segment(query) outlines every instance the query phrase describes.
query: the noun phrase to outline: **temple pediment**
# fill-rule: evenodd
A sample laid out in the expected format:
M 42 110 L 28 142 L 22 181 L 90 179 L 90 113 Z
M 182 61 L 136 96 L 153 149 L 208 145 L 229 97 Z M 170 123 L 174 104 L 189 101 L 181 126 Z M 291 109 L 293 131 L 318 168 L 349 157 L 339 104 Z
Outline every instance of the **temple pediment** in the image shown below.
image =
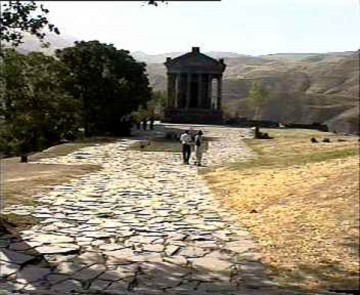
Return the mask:
M 217 60 L 210 57 L 206 55 L 201 53 L 198 47 L 193 47 L 192 51 L 173 59 L 168 58 L 166 62 L 164 63 L 169 73 L 190 72 L 195 73 L 199 73 L 203 72 L 216 74 L 220 74 L 224 71 L 226 66 L 222 60 Z

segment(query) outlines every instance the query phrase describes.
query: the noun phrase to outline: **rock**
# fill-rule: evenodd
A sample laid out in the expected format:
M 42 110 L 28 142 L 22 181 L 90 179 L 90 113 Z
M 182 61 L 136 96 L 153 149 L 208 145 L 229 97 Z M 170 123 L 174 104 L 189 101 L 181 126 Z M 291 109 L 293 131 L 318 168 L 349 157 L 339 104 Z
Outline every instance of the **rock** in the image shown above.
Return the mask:
M 101 280 L 99 279 L 95 279 L 97 280 L 92 281 L 89 289 L 92 290 L 98 291 L 102 291 L 106 289 L 110 284 L 110 282 Z
M 188 247 L 186 248 L 181 250 L 180 255 L 184 256 L 185 257 L 191 257 L 189 258 L 197 257 L 201 257 L 210 252 L 206 250 L 201 248 L 193 247 Z
M 158 238 L 156 237 L 146 237 L 139 235 L 135 236 L 133 236 L 128 239 L 128 242 L 144 244 L 150 244 Z
M 8 262 L 13 264 L 24 265 L 22 264 L 28 263 L 34 260 L 36 257 L 9 250 L 1 248 L 0 249 L 0 260 Z
M 105 272 L 106 268 L 104 265 L 99 264 L 95 264 L 88 267 L 85 267 L 80 270 L 76 272 L 75 277 L 78 280 L 84 281 L 92 280 L 104 272 Z
M 124 246 L 117 244 L 103 244 L 105 245 L 100 245 L 99 248 L 100 250 L 105 251 L 110 251 L 119 250 L 124 248 Z
M 113 233 L 105 232 L 94 232 L 90 231 L 92 232 L 83 232 L 82 235 L 86 236 L 84 237 L 93 238 L 100 239 L 109 238 L 115 235 Z
M 244 239 L 245 240 L 239 241 L 227 242 L 223 248 L 227 250 L 228 250 L 241 254 L 248 251 L 252 251 L 251 250 L 256 248 L 256 246 L 252 241 Z
M 51 291 L 57 291 L 62 292 L 59 294 L 67 294 L 82 289 L 82 287 L 81 283 L 75 280 L 71 279 L 72 280 L 67 280 L 63 282 L 56 284 L 55 285 L 51 287 Z
M 212 257 L 206 257 L 205 255 L 205 257 L 193 259 L 192 264 L 193 268 L 199 268 L 203 269 L 207 271 L 218 272 L 229 271 L 232 265 L 232 263 L 228 261 Z
M 182 256 L 176 255 L 178 256 L 165 257 L 162 259 L 166 262 L 167 262 L 178 265 L 182 266 L 186 266 L 188 263 L 186 258 Z
M 73 238 L 66 236 L 57 235 L 49 234 L 37 234 L 31 238 L 31 241 L 36 242 L 38 242 L 44 244 L 51 244 L 66 243 L 70 243 L 74 242 L 74 238 Z
M 181 247 L 177 246 L 168 245 L 167 247 L 166 245 L 165 253 L 167 256 L 171 256 L 176 254 L 179 250 L 180 248 Z
M 0 278 L 3 278 L 12 274 L 16 273 L 17 271 L 20 267 L 20 265 L 15 264 L 4 261 L 0 261 Z
M 51 270 L 48 268 L 41 268 L 36 266 L 28 265 L 21 269 L 16 275 L 16 281 L 20 283 L 26 284 L 34 282 L 39 280 L 44 279 L 45 276 L 51 273 Z
M 87 264 L 83 262 L 82 263 L 74 262 L 63 262 L 59 264 L 58 264 L 56 268 L 56 271 L 60 274 L 72 274 L 83 268 L 87 266 Z
M 106 293 L 110 294 L 127 295 L 128 293 L 127 294 L 129 283 L 129 282 L 120 281 L 118 282 L 114 282 L 109 285 L 111 286 L 109 286 L 105 289 Z
M 104 254 L 110 257 L 119 261 L 133 261 L 133 260 L 135 256 L 134 252 L 131 249 L 127 248 L 125 249 L 118 250 L 112 251 L 105 251 Z
M 183 234 L 176 234 L 169 236 L 167 240 L 170 241 L 182 241 L 186 239 L 187 235 Z
M 164 250 L 164 246 L 160 244 L 147 244 L 143 245 L 143 251 L 154 252 L 162 252 Z
M 131 268 L 127 266 L 120 266 L 113 270 L 108 270 L 101 275 L 100 275 L 98 279 L 108 281 L 117 281 L 124 278 L 136 276 L 135 275 L 136 268 L 134 267 Z
M 41 246 L 36 248 L 37 251 L 42 254 L 71 254 L 79 252 L 80 248 L 78 245 L 74 244 L 55 244 L 57 245 Z
M 15 251 L 24 251 L 28 250 L 32 248 L 31 246 L 24 242 L 20 242 L 18 243 L 14 243 L 10 245 L 9 249 Z
M 84 264 L 95 264 L 93 263 L 101 264 L 105 263 L 105 260 L 102 252 L 98 253 L 90 252 L 91 251 L 83 253 L 82 254 L 77 256 L 73 261 Z
M 46 278 L 48 282 L 52 285 L 62 282 L 69 279 L 69 276 L 60 274 L 49 274 Z

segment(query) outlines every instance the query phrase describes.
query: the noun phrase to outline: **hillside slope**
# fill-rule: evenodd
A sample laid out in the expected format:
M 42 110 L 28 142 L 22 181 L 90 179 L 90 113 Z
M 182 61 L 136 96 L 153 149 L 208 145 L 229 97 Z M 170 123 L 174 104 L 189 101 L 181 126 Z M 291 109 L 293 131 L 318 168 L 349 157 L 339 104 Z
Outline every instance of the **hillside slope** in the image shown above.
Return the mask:
M 267 104 L 262 113 L 262 119 L 278 121 L 285 123 L 307 123 L 318 122 L 327 124 L 332 131 L 351 133 L 359 133 L 359 52 L 349 52 L 317 53 L 283 53 L 258 56 L 251 56 L 228 52 L 207 52 L 207 54 L 215 58 L 224 58 L 227 66 L 224 76 L 223 95 L 225 115 L 252 118 L 253 110 L 248 107 L 247 98 L 252 81 L 258 81 L 266 87 L 268 93 Z M 146 62 L 150 82 L 155 90 L 166 91 L 166 70 L 164 64 L 167 56 L 174 58 L 184 53 L 178 52 L 150 55 L 139 51 L 131 53 L 136 60 Z M 25 53 L 32 51 L 42 51 L 49 54 L 53 53 L 55 49 L 70 46 L 74 43 L 75 38 L 67 36 L 57 36 L 49 35 L 48 39 L 51 43 L 51 47 L 46 49 L 41 48 L 39 42 L 30 36 L 25 36 L 25 42 L 18 50 Z
M 328 124 L 331 130 L 339 132 L 354 133 L 359 132 L 358 120 L 359 112 L 359 102 L 358 98 L 359 88 L 359 67 L 358 52 L 345 52 L 341 53 L 315 54 L 278 54 L 257 57 L 241 55 L 237 57 L 224 57 L 227 67 L 224 76 L 223 96 L 224 100 L 224 108 L 228 116 L 253 117 L 253 110 L 248 107 L 247 98 L 252 81 L 260 81 L 268 91 L 267 105 L 262 112 L 262 119 L 278 121 L 286 123 L 306 123 L 319 122 Z M 166 90 L 165 68 L 162 63 L 149 63 L 147 67 L 151 83 L 156 90 Z

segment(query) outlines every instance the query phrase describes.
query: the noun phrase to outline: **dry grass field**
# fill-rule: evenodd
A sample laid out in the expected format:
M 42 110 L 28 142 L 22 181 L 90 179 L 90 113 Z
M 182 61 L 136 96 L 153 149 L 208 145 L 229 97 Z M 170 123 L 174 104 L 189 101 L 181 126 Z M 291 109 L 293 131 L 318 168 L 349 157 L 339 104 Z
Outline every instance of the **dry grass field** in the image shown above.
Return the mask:
M 358 278 L 359 274 L 359 170 L 358 137 L 340 136 L 308 130 L 266 130 L 265 131 L 275 138 L 271 140 L 249 140 L 248 144 L 258 155 L 257 159 L 249 162 L 235 164 L 226 168 L 210 172 L 204 176 L 222 203 L 234 212 L 257 240 L 261 249 L 262 261 L 268 266 L 269 274 L 281 286 L 305 290 L 337 289 L 348 290 L 357 290 L 359 286 Z M 321 141 L 325 137 L 330 138 L 330 143 L 310 143 L 311 136 Z

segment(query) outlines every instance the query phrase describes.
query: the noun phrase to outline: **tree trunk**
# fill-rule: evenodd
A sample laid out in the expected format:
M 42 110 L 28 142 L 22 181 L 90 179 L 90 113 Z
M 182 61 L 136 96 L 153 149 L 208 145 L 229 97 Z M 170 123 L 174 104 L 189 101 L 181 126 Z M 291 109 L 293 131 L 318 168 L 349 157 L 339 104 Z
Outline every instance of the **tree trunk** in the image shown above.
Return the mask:
M 256 121 L 255 126 L 255 138 L 260 138 L 260 133 L 261 135 L 260 129 L 259 114 L 259 107 L 257 107 L 255 111 L 255 113 L 254 117 Z
M 23 163 L 27 163 L 28 161 L 28 155 L 26 154 L 22 154 L 21 157 L 20 162 Z

